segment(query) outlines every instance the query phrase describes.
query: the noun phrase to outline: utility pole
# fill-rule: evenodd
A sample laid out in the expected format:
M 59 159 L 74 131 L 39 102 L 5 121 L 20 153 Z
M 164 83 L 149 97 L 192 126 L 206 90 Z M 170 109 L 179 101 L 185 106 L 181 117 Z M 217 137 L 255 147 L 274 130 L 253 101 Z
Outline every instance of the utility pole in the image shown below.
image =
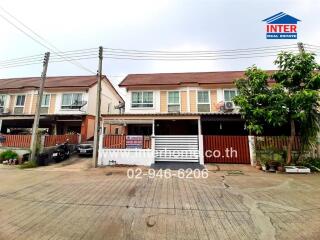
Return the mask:
M 302 42 L 299 42 L 297 43 L 300 54 L 305 53 L 305 51 L 304 46 Z
M 44 57 L 43 66 L 43 70 L 41 75 L 41 79 L 40 88 L 38 94 L 37 105 L 34 120 L 32 131 L 31 146 L 31 156 L 29 160 L 35 160 L 36 151 L 37 145 L 37 135 L 39 124 L 40 115 L 40 111 L 42 100 L 47 71 L 50 54 L 50 52 L 46 52 Z
M 99 61 L 97 77 L 97 96 L 96 107 L 95 122 L 94 141 L 93 160 L 93 166 L 96 167 L 97 167 L 98 163 L 99 143 L 100 134 L 101 130 L 100 124 L 101 114 L 101 90 L 102 72 L 102 68 L 103 52 L 103 48 L 101 45 L 99 48 Z

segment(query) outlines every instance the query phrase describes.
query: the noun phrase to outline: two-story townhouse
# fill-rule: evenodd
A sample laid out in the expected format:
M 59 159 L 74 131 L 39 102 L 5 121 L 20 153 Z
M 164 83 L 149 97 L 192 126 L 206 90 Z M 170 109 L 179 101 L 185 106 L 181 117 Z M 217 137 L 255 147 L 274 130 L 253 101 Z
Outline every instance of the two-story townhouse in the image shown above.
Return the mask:
M 130 74 L 118 85 L 126 90 L 125 99 L 125 113 L 119 116 L 109 115 L 104 117 L 104 122 L 105 126 L 104 131 L 107 135 L 111 132 L 105 127 L 111 128 L 112 124 L 118 129 L 117 133 L 129 136 L 151 136 L 154 146 L 150 147 L 155 151 L 168 150 L 168 149 L 179 151 L 187 149 L 192 150 L 202 150 L 203 142 L 202 135 L 229 135 L 246 136 L 248 134 L 244 120 L 239 113 L 238 108 L 232 101 L 233 97 L 238 94 L 237 90 L 234 84 L 235 80 L 244 76 L 244 71 L 231 71 L 227 72 L 212 72 L 178 73 L 140 74 Z M 178 159 L 176 156 L 160 155 L 155 155 L 149 162 L 143 165 L 149 165 L 158 161 L 173 161 L 196 162 L 203 163 L 203 156 L 184 156 Z M 110 145 L 110 141 L 105 140 L 106 145 Z M 139 145 L 133 147 L 139 147 Z
M 82 141 L 86 141 L 94 136 L 94 121 L 96 108 L 97 90 L 97 76 L 69 76 L 47 77 L 45 84 L 44 92 L 41 105 L 41 111 L 39 127 L 50 134 L 56 134 L 77 133 L 81 134 Z M 38 96 L 38 91 L 41 79 L 37 77 L 31 77 L 29 78 L 22 78 L 0 79 L 0 133 L 11 134 L 22 132 L 28 133 L 32 127 L 35 113 Z M 102 114 L 119 114 L 119 109 L 114 108 L 124 102 L 122 98 L 107 78 L 104 75 L 102 83 L 102 99 L 101 110 Z

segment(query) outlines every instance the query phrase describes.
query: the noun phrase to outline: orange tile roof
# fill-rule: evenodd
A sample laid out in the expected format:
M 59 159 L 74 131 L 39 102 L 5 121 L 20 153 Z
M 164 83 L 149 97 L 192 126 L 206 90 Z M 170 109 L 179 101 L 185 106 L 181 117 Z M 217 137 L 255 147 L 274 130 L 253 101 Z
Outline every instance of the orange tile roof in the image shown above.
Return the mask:
M 89 88 L 97 82 L 97 76 L 93 75 L 88 76 L 63 76 L 51 77 L 47 77 L 45 84 L 45 89 L 52 88 L 71 88 L 80 87 Z M 33 89 L 39 88 L 41 77 L 27 77 L 25 78 L 20 78 L 0 79 L 1 91 L 5 90 L 20 89 Z
M 165 73 L 143 74 L 131 74 L 127 75 L 123 81 L 118 85 L 121 87 L 127 87 L 149 85 L 170 85 L 193 84 L 232 84 L 235 80 L 244 76 L 244 71 L 223 71 L 219 72 L 200 72 L 178 73 Z M 266 72 L 272 73 L 274 71 L 270 70 Z

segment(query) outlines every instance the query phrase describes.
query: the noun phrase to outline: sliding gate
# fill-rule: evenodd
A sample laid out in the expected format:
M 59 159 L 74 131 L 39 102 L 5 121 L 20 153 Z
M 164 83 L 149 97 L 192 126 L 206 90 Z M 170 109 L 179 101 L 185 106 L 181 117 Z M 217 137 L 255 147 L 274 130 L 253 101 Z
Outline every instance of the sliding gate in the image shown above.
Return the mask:
M 159 135 L 155 137 L 155 161 L 158 162 L 162 161 L 179 162 L 199 162 L 199 142 L 198 135 Z
M 231 136 L 209 135 L 203 135 L 204 151 L 204 163 L 223 163 L 244 164 L 250 164 L 250 154 L 249 149 L 248 136 Z

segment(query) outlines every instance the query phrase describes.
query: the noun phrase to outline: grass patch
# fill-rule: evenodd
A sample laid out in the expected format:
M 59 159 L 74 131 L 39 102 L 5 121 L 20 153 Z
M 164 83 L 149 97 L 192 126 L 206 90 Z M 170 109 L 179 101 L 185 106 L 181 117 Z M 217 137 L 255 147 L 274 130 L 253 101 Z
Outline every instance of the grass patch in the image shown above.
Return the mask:
M 36 162 L 34 161 L 28 161 L 24 163 L 19 166 L 20 170 L 21 169 L 36 168 L 37 166 Z

